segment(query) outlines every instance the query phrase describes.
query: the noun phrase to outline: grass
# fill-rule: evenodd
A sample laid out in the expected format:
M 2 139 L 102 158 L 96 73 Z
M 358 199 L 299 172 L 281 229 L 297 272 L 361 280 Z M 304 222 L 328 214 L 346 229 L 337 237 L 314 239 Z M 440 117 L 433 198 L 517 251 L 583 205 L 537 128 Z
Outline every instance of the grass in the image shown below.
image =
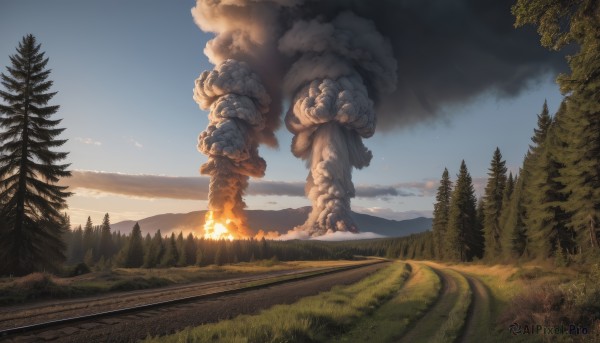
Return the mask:
M 388 301 L 370 315 L 363 318 L 349 331 L 340 336 L 336 337 L 335 341 L 344 342 L 387 342 L 396 340 L 404 334 L 410 324 L 414 323 L 431 305 L 437 298 L 441 289 L 441 283 L 439 277 L 427 266 L 420 264 L 410 264 L 409 266 L 412 270 L 411 274 L 404 286 Z
M 483 282 L 490 292 L 491 308 L 492 317 L 497 318 L 507 306 L 512 298 L 523 291 L 524 284 L 520 282 L 515 282 L 514 274 L 520 269 L 514 266 L 506 265 L 493 265 L 493 266 L 481 264 L 439 264 L 428 261 L 428 264 L 442 268 L 450 268 L 465 273 L 474 277 Z
M 565 342 L 575 341 L 583 337 L 573 337 L 569 335 L 512 335 L 508 327 L 515 322 L 523 326 L 534 324 L 553 326 L 564 324 L 598 321 L 600 310 L 600 269 L 598 273 L 584 273 L 576 268 L 568 268 L 545 264 L 541 262 L 531 262 L 525 265 L 489 265 L 473 263 L 465 264 L 438 264 L 431 262 L 426 263 L 442 268 L 448 267 L 469 275 L 483 282 L 489 291 L 490 299 L 487 316 L 477 316 L 477 337 L 482 341 L 491 342 L 544 342 L 548 341 Z M 600 323 L 597 328 L 591 328 L 595 331 L 600 330 Z
M 35 273 L 19 278 L 0 278 L 0 305 L 8 305 L 29 302 L 44 299 L 59 299 L 83 297 L 110 292 L 147 289 L 176 284 L 186 284 L 196 282 L 222 280 L 275 271 L 294 270 L 351 265 L 357 261 L 309 261 L 277 262 L 267 260 L 248 263 L 242 263 L 220 266 L 167 268 L 161 269 L 123 268 L 91 273 L 73 277 L 62 278 L 46 273 Z
M 465 323 L 467 312 L 471 303 L 472 297 L 472 293 L 467 280 L 463 275 L 454 271 L 446 269 L 445 271 L 457 282 L 458 290 L 458 296 L 454 305 L 450 311 L 446 320 L 437 331 L 432 341 L 433 342 L 454 342 L 459 335 Z
M 402 286 L 407 274 L 407 264 L 396 262 L 391 265 L 354 284 L 341 287 L 335 287 L 330 291 L 314 296 L 306 297 L 291 305 L 277 305 L 256 315 L 242 315 L 233 319 L 186 329 L 173 335 L 157 338 L 149 338 L 146 342 L 211 342 L 215 341 L 242 342 L 315 342 L 327 339 L 346 331 L 363 316 L 371 314 L 383 303 Z

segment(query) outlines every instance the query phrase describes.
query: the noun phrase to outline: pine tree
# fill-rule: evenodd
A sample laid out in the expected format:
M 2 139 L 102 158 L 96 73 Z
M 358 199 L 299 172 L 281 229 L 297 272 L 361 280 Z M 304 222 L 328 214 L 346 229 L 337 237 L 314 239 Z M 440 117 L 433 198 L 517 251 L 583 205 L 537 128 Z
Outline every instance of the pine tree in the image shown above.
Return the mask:
M 104 217 L 103 222 L 101 226 L 101 235 L 99 245 L 98 254 L 100 257 L 104 256 L 105 260 L 112 258 L 113 252 L 113 246 L 109 215 L 107 212 Z
M 185 242 L 185 254 L 186 258 L 185 265 L 194 265 L 196 261 L 197 255 L 197 245 L 194 237 L 192 233 L 189 233 Z
M 523 173 L 527 182 L 524 184 L 523 203 L 526 209 L 525 225 L 526 225 L 531 243 L 532 253 L 542 255 L 541 250 L 549 250 L 540 248 L 545 240 L 542 231 L 542 202 L 545 197 L 540 191 L 540 187 L 544 186 L 548 178 L 546 167 L 548 146 L 547 148 L 548 135 L 552 122 L 552 118 L 550 117 L 546 102 L 544 102 L 542 112 L 537 115 L 537 128 L 534 129 L 534 134 L 531 139 L 533 144 L 529 146 L 528 154 L 524 162 L 523 169 Z
M 84 255 L 83 242 L 83 231 L 80 225 L 78 228 L 72 232 L 71 244 L 69 254 L 69 262 L 75 264 L 83 262 Z
M 224 245 L 220 244 L 218 244 L 217 247 L 214 257 L 214 264 L 218 266 L 224 265 L 223 264 L 224 256 Z
M 481 237 L 477 231 L 476 218 L 476 201 L 471 177 L 463 159 L 454 190 L 451 197 L 450 205 L 449 220 L 446 232 L 444 257 L 449 260 L 462 261 L 469 261 L 480 252 L 482 244 Z
M 176 242 L 178 254 L 177 266 L 185 266 L 187 257 L 186 256 L 185 244 L 184 241 L 183 234 L 180 230 L 180 233 L 178 234 Z
M 149 247 L 146 251 L 144 258 L 144 268 L 153 268 L 157 266 L 160 262 L 164 253 L 164 247 L 162 237 L 160 230 L 157 230 L 151 242 Z
M 495 259 L 500 255 L 502 250 L 500 238 L 502 234 L 500 224 L 500 217 L 502 209 L 502 202 L 504 194 L 504 190 L 506 185 L 506 172 L 505 161 L 502 160 L 502 156 L 499 147 L 495 149 L 489 170 L 487 184 L 485 189 L 484 202 L 484 226 L 485 248 L 485 257 L 489 259 Z
M 485 214 L 484 207 L 484 203 L 483 198 L 479 198 L 477 202 L 476 209 L 476 216 L 475 231 L 479 240 L 483 244 L 479 248 L 478 253 L 475 255 L 481 258 L 484 254 L 485 245 L 484 232 Z
M 502 238 L 502 248 L 503 256 L 507 258 L 518 258 L 525 254 L 528 243 L 528 237 L 525 225 L 525 219 L 526 215 L 523 196 L 526 178 L 520 169 L 519 175 L 516 179 L 515 185 L 509 201 L 504 208 L 503 213 L 505 216 Z
M 450 205 L 450 201 L 452 189 L 452 183 L 449 178 L 449 174 L 447 168 L 445 168 L 438 189 L 436 197 L 436 202 L 434 205 L 432 229 L 433 233 L 435 257 L 438 259 L 443 259 L 445 234 L 448 223 Z
M 176 265 L 179 259 L 179 256 L 177 248 L 176 238 L 174 233 L 172 233 L 169 240 L 166 243 L 166 248 L 163 258 L 162 256 L 161 266 L 166 267 L 172 267 Z
M 87 255 L 88 251 L 89 251 L 92 257 L 91 261 L 94 261 L 94 251 L 95 241 L 93 229 L 93 225 L 91 219 L 92 218 L 88 216 L 88 218 L 85 225 L 83 233 L 83 249 Z
M 515 181 L 512 172 L 509 172 L 509 175 L 506 181 L 506 185 L 503 193 L 502 200 L 502 210 L 500 215 L 500 219 L 499 224 L 502 231 L 505 227 L 506 217 L 506 208 L 507 210 L 515 185 Z
M 518 0 L 511 10 L 516 18 L 516 26 L 531 24 L 537 26 L 543 46 L 556 50 L 561 49 L 568 45 L 577 46 L 578 50 L 569 56 L 568 61 L 571 71 L 570 75 L 560 75 L 558 81 L 562 92 L 568 95 L 566 102 L 566 124 L 567 136 L 565 154 L 558 159 L 564 166 L 559 172 L 561 176 L 560 180 L 565 187 L 563 193 L 570 198 L 564 204 L 570 216 L 570 228 L 575 232 L 579 250 L 585 254 L 599 252 L 598 242 L 600 234 L 597 222 L 600 218 L 600 45 L 598 45 L 600 21 L 598 1 L 592 0 L 563 1 L 553 0 Z
M 66 191 L 67 187 L 56 185 L 59 180 L 71 175 L 67 169 L 70 164 L 56 164 L 66 158 L 68 153 L 52 151 L 67 142 L 56 138 L 65 130 L 56 127 L 62 121 L 50 117 L 58 111 L 59 106 L 47 106 L 57 92 L 48 92 L 54 82 L 48 79 L 51 70 L 46 69 L 48 61 L 33 35 L 27 35 L 20 41 L 15 55 L 10 56 L 11 66 L 7 68 L 8 74 L 1 73 L 1 83 L 5 89 L 0 91 L 4 104 L 0 104 L 0 126 L 3 130 L 0 134 L 0 198 L 3 202 L 0 214 L 5 223 L 5 228 L 0 233 L 0 258 L 3 262 L 0 272 L 21 275 L 48 268 L 55 269 L 65 260 L 65 244 L 62 239 L 64 233 L 62 211 L 66 206 L 66 198 L 72 194 Z
M 563 178 L 560 173 L 566 166 L 559 160 L 565 157 L 567 147 L 565 125 L 566 106 L 563 101 L 549 128 L 544 141 L 539 147 L 535 166 L 531 174 L 531 191 L 529 195 L 532 201 L 528 215 L 530 226 L 529 228 L 533 251 L 540 257 L 545 258 L 555 254 L 557 248 L 572 250 L 574 246 L 573 233 L 567 226 L 570 221 L 570 215 L 565 209 L 569 196 L 565 191 L 565 186 L 562 182 Z
M 125 267 L 130 268 L 138 268 L 142 266 L 144 262 L 144 256 L 143 243 L 141 234 L 141 230 L 139 225 L 137 221 L 132 230 L 126 249 L 124 264 Z
M 600 135 L 596 130 L 600 130 L 600 123 L 596 123 L 596 128 L 590 129 L 594 120 L 590 120 L 590 115 L 580 108 L 585 106 L 575 95 L 571 95 L 564 99 L 565 108 L 563 119 L 558 126 L 557 136 L 563 147 L 561 154 L 555 153 L 555 159 L 560 167 L 559 172 L 560 176 L 555 180 L 564 186 L 561 192 L 566 200 L 562 202 L 561 207 L 568 219 L 566 223 L 567 227 L 566 237 L 570 234 L 575 235 L 574 239 L 577 246 L 576 250 L 586 256 L 592 253 L 599 254 L 600 229 L 597 223 L 600 216 L 600 156 L 600 149 L 595 145 L 600 145 L 600 138 L 594 135 Z M 561 248 L 569 249 L 569 245 L 562 241 Z M 597 111 L 595 120 L 600 115 L 600 111 Z M 600 101 L 597 97 L 594 101 Z

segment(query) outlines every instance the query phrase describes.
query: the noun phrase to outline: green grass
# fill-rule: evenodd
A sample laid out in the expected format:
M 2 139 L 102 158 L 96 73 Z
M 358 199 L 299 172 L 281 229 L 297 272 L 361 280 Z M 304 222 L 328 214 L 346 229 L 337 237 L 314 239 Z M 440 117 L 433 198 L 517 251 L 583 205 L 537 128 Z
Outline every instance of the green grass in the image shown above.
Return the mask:
M 449 273 L 456 280 L 458 287 L 458 296 L 454 305 L 448 314 L 448 316 L 436 333 L 432 341 L 433 342 L 454 342 L 460 333 L 464 325 L 467 314 L 472 298 L 472 293 L 467 280 L 464 276 L 457 272 L 452 270 L 446 269 L 445 272 Z
M 277 305 L 256 315 L 242 315 L 233 319 L 186 329 L 174 335 L 146 340 L 150 342 L 212 342 L 216 341 L 235 342 L 313 342 L 325 340 L 346 331 L 361 318 L 372 313 L 393 294 L 401 288 L 407 273 L 407 264 L 396 262 L 391 265 L 354 284 L 341 287 L 335 287 L 330 291 L 314 296 L 306 297 L 291 305 Z
M 46 299 L 57 299 L 74 298 L 95 295 L 110 292 L 137 290 L 155 288 L 175 284 L 186 284 L 195 282 L 223 280 L 267 272 L 289 270 L 298 270 L 310 268 L 343 266 L 357 263 L 354 261 L 307 261 L 279 262 L 270 260 L 242 263 L 220 266 L 212 265 L 205 267 L 186 267 L 155 269 L 133 268 L 119 268 L 86 274 L 73 277 L 59 277 L 46 273 L 35 273 L 19 278 L 0 278 L 0 305 L 8 305 Z
M 403 288 L 398 291 L 391 299 L 370 315 L 363 318 L 351 330 L 336 338 L 335 341 L 344 342 L 386 342 L 393 341 L 404 334 L 410 324 L 416 321 L 431 305 L 438 297 L 441 287 L 441 283 L 439 277 L 427 266 L 420 264 L 409 264 L 412 271 L 410 276 Z

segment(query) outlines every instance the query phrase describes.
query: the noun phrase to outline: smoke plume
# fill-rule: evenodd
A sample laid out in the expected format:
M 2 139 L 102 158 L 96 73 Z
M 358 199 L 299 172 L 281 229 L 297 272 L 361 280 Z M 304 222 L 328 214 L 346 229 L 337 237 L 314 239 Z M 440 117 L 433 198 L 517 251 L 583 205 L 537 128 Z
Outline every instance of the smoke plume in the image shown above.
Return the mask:
M 292 151 L 296 157 L 306 160 L 310 169 L 306 187 L 307 194 L 314 207 L 303 227 L 312 235 L 322 235 L 328 232 L 344 231 L 357 232 L 357 228 L 350 214 L 350 199 L 356 195 L 351 175 L 353 167 L 360 169 L 369 165 L 373 154 L 363 144 L 362 139 L 374 135 L 376 120 L 374 102 L 370 99 L 367 84 L 376 93 L 394 90 L 396 81 L 396 64 L 389 42 L 377 32 L 373 23 L 358 17 L 350 12 L 343 12 L 332 21 L 324 23 L 319 20 L 297 21 L 280 40 L 279 48 L 281 52 L 296 59 L 285 78 L 285 89 L 294 95 L 291 107 L 287 113 L 285 120 L 288 130 L 293 133 Z
M 196 81 L 194 92 L 194 99 L 202 109 L 210 110 L 208 127 L 198 137 L 198 150 L 208 156 L 208 161 L 200 167 L 201 174 L 210 175 L 208 204 L 215 220 L 230 220 L 230 229 L 235 237 L 246 236 L 246 221 L 243 211 L 245 204 L 242 198 L 248 185 L 248 177 L 263 177 L 267 164 L 258 154 L 258 141 L 256 133 L 264 129 L 265 125 L 264 114 L 268 112 L 271 100 L 256 74 L 252 73 L 246 63 L 233 60 L 226 60 L 210 71 L 204 71 Z
M 249 176 L 261 176 L 264 166 L 257 154 L 258 144 L 276 145 L 274 132 L 280 124 L 283 100 L 289 101 L 290 107 L 285 116 L 286 127 L 293 133 L 292 153 L 305 160 L 309 169 L 305 192 L 313 203 L 313 210 L 303 227 L 313 236 L 338 231 L 356 232 L 358 228 L 349 216 L 350 200 L 356 193 L 351 179 L 352 169 L 368 167 L 372 154 L 361 141 L 374 134 L 378 122 L 380 130 L 389 130 L 438 119 L 449 106 L 465 104 L 484 93 L 505 97 L 515 96 L 540 77 L 565 68 L 563 56 L 548 52 L 539 46 L 534 30 L 514 30 L 510 8 L 512 0 L 401 1 L 390 0 L 198 0 L 192 11 L 195 21 L 202 30 L 214 33 L 215 37 L 206 44 L 205 53 L 218 68 L 231 59 L 245 62 L 244 73 L 262 81 L 264 90 L 272 100 L 270 107 L 263 106 L 256 94 L 239 93 L 233 89 L 213 88 L 220 91 L 219 96 L 199 97 L 201 106 L 211 109 L 211 125 L 200 138 L 227 135 L 228 145 L 200 142 L 201 150 L 212 157 L 202 170 L 214 177 L 214 199 L 211 206 L 232 201 L 233 207 L 238 209 Z M 252 102 L 262 117 L 262 122 L 249 109 Z M 220 193 L 219 188 L 236 191 Z

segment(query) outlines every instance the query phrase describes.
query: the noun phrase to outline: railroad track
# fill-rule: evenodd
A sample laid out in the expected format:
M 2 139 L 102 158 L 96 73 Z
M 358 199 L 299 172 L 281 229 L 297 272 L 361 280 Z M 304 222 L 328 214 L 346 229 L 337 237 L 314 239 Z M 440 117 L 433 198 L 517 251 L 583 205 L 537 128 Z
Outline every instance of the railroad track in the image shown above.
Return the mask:
M 51 340 L 62 337 L 81 328 L 93 328 L 99 325 L 112 325 L 121 321 L 115 318 L 127 318 L 131 319 L 136 316 L 146 317 L 168 312 L 169 308 L 192 305 L 197 302 L 285 283 L 346 271 L 384 262 L 383 260 L 340 267 L 316 268 L 308 270 L 286 272 L 219 281 L 194 285 L 183 286 L 162 290 L 141 291 L 133 296 L 124 294 L 110 300 L 110 304 L 95 306 L 99 308 L 113 308 L 109 310 L 96 311 L 82 315 L 69 315 L 69 312 L 81 311 L 81 308 L 91 306 L 85 299 L 66 303 L 67 309 L 49 307 L 32 314 L 22 313 L 20 320 L 26 319 L 31 324 L 10 327 L 6 327 L 10 320 L 14 322 L 19 315 L 11 317 L 6 316 L 0 320 L 0 340 L 28 341 Z M 131 302 L 132 306 L 123 306 Z M 62 331 L 56 329 L 62 327 Z

